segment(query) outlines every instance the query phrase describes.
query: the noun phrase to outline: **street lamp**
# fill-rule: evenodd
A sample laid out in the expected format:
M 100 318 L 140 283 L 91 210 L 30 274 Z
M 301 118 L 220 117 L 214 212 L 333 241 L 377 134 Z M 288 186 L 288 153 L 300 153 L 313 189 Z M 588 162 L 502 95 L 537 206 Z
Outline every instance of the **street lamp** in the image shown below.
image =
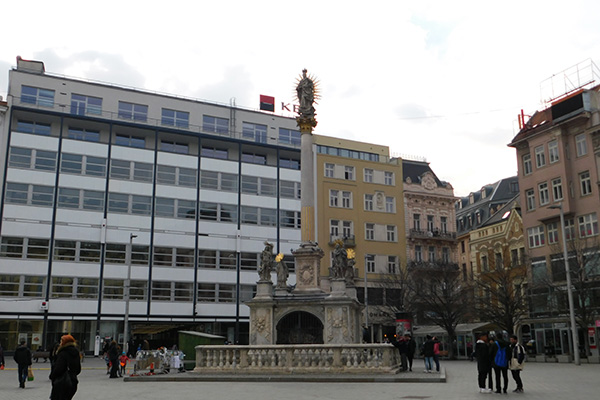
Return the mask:
M 130 250 L 130 254 L 127 273 L 127 278 L 124 285 L 125 309 L 124 323 L 123 344 L 123 350 L 127 355 L 128 351 L 128 342 L 129 316 L 130 294 L 131 271 L 132 263 L 132 247 L 133 239 L 138 236 L 130 232 L 130 244 L 129 248 Z
M 559 209 L 560 213 L 561 232 L 563 241 L 563 254 L 566 273 L 568 298 L 570 319 L 572 334 L 574 361 L 575 365 L 580 365 L 580 359 L 577 328 L 575 319 L 573 295 L 571 283 L 570 268 L 569 269 L 568 257 L 567 244 L 565 232 L 564 211 L 561 203 L 549 206 L 550 209 Z

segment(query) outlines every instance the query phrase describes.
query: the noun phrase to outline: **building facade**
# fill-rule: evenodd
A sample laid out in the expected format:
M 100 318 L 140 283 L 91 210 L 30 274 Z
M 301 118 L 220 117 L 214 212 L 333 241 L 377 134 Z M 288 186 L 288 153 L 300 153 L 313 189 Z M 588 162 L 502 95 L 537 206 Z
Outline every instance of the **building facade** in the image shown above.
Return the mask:
M 160 332 L 191 325 L 206 332 L 224 335 L 231 341 L 246 338 L 248 309 L 242 303 L 254 296 L 260 254 L 266 240 L 274 244 L 274 252 L 283 253 L 293 266 L 291 251 L 300 244 L 300 135 L 294 119 L 256 111 L 71 78 L 46 73 L 43 64 L 19 59 L 17 68 L 11 69 L 1 145 L 2 201 L 0 211 L 0 338 L 4 347 L 14 348 L 17 336 L 25 334 L 33 346 L 49 346 L 63 331 L 73 332 L 89 352 L 94 350 L 98 337 L 121 337 L 125 305 L 125 283 L 130 269 L 131 276 L 130 317 L 133 334 L 153 334 L 166 345 L 170 336 L 160 336 Z M 292 272 L 290 284 L 296 282 Z
M 546 109 L 537 112 L 525 123 L 509 145 L 516 149 L 527 252 L 530 264 L 531 325 L 538 353 L 545 352 L 550 355 L 572 355 L 572 340 L 568 324 L 568 305 L 566 300 L 565 263 L 562 249 L 566 239 L 573 279 L 575 313 L 580 326 L 579 343 L 586 345 L 580 349 L 583 354 L 598 356 L 596 322 L 600 325 L 600 269 L 598 217 L 600 210 L 599 178 L 600 158 L 600 96 L 598 86 L 590 89 L 581 88 L 554 100 Z M 564 238 L 562 232 L 559 206 L 565 217 Z
M 402 172 L 402 160 L 390 158 L 388 147 L 330 137 L 314 136 L 317 151 L 316 170 L 318 231 L 317 240 L 326 254 L 321 263 L 321 276 L 329 276 L 336 240 L 355 252 L 356 268 L 355 281 L 359 301 L 364 301 L 364 286 L 368 287 L 368 308 L 364 311 L 369 314 L 367 319 L 372 329 L 374 340 L 383 341 L 383 335 L 393 331 L 395 312 L 388 305 L 396 299 L 393 285 L 388 285 L 406 264 L 406 239 L 404 233 L 404 218 Z

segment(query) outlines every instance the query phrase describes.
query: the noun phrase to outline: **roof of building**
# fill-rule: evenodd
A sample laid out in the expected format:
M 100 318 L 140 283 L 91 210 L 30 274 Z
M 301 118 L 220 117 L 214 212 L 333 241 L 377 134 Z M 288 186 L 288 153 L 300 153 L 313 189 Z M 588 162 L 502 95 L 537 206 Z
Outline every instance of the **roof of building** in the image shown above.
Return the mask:
M 439 187 L 444 187 L 447 183 L 440 180 L 430 167 L 429 163 L 427 162 L 412 160 L 408 160 L 402 159 L 403 175 L 403 181 L 406 181 L 407 178 L 410 178 L 412 182 L 416 183 L 421 182 L 421 177 L 427 172 L 431 173 L 435 179 L 436 183 Z
M 513 210 L 521 215 L 521 210 L 520 195 L 518 194 L 511 199 L 502 207 L 490 217 L 482 223 L 481 227 L 492 225 L 498 223 L 507 218 Z

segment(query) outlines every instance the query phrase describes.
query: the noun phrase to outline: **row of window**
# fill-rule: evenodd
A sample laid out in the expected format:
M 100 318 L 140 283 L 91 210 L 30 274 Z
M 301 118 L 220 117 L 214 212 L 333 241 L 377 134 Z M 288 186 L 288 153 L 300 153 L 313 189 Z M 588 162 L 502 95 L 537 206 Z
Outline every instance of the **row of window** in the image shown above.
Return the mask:
M 510 267 L 516 267 L 522 265 L 523 260 L 525 253 L 524 248 L 516 248 L 510 250 Z M 493 269 L 498 270 L 504 269 L 505 265 L 502 253 L 496 252 L 494 254 L 493 265 Z M 481 268 L 481 272 L 490 272 L 490 267 L 487 254 L 480 254 Z
M 51 207 L 53 203 L 54 191 L 53 186 L 19 184 L 21 183 L 7 182 L 5 201 L 12 204 L 21 204 Z M 65 208 L 98 211 L 104 211 L 104 192 L 90 190 L 59 187 L 57 204 L 58 208 Z M 108 196 L 108 212 L 147 216 L 151 216 L 152 198 L 148 196 L 118 193 L 110 192 Z M 179 199 L 157 197 L 155 205 L 155 216 L 170 218 L 195 219 L 196 213 L 196 201 Z M 238 206 L 234 204 L 227 204 L 201 201 L 199 205 L 199 220 L 206 220 L 237 223 L 238 217 Z M 277 210 L 275 209 L 247 206 L 241 206 L 241 223 L 266 226 L 277 226 Z M 300 228 L 300 211 L 280 210 L 280 226 L 288 228 Z
M 537 205 L 542 206 L 550 204 L 551 200 L 555 202 L 560 201 L 564 199 L 562 180 L 561 178 L 556 178 L 549 181 L 539 183 L 537 188 L 538 196 L 538 204 L 536 204 L 536 194 L 534 189 L 529 189 L 525 191 L 526 205 L 528 211 L 534 210 Z M 592 194 L 592 185 L 591 176 L 589 171 L 584 171 L 578 175 L 579 177 L 580 196 L 586 196 Z
M 399 270 L 398 257 L 394 255 L 385 255 L 381 256 L 373 254 L 366 254 L 364 260 L 366 269 L 368 273 L 383 273 L 394 274 L 400 271 Z
M 94 278 L 52 276 L 50 284 L 50 298 L 63 298 L 94 299 L 98 298 L 99 279 Z M 26 297 L 45 298 L 46 277 L 42 276 L 14 275 L 0 275 L 0 297 Z M 151 288 L 151 301 L 189 302 L 193 301 L 193 282 L 152 281 Z M 234 284 L 224 283 L 208 283 L 202 282 L 197 284 L 197 301 L 201 303 L 219 302 L 226 303 L 234 303 L 236 298 L 236 288 Z M 119 300 L 124 298 L 125 288 L 123 280 L 103 279 L 103 300 Z M 148 289 L 147 282 L 133 279 L 130 283 L 130 299 L 136 301 L 146 301 Z M 251 300 L 257 291 L 255 285 L 241 285 L 240 286 L 240 301 L 246 301 Z
M 428 246 L 426 250 L 422 245 L 415 245 L 414 250 L 414 262 L 424 262 L 426 261 L 432 263 L 439 261 L 443 263 L 451 263 L 450 247 L 443 247 L 440 249 L 434 246 Z M 428 257 L 425 260 L 425 255 Z M 425 250 L 428 252 L 425 254 Z
M 383 211 L 389 213 L 395 213 L 396 209 L 395 204 L 395 198 L 392 196 L 385 196 L 383 193 L 379 192 L 375 194 L 364 194 L 364 210 L 369 211 Z M 330 189 L 329 194 L 329 207 L 335 207 L 351 209 L 353 208 L 353 193 L 349 191 Z
M 394 242 L 398 240 L 396 225 L 380 225 L 372 223 L 365 223 L 365 240 L 370 240 Z M 330 222 L 330 241 L 332 242 L 341 238 L 354 238 L 354 225 L 353 221 L 331 219 Z
M 545 225 L 541 225 L 527 229 L 529 249 L 543 246 L 546 244 L 546 230 L 547 232 L 548 244 L 558 244 L 558 234 L 560 226 L 558 222 L 553 222 Z M 598 221 L 596 212 L 576 217 L 580 238 L 584 238 L 598 235 Z M 575 229 L 575 219 L 565 219 L 565 232 L 566 240 L 572 240 L 576 238 Z
M 547 143 L 547 146 L 541 145 L 535 147 L 534 150 L 535 164 L 538 169 L 547 165 L 547 163 L 552 164 L 557 162 L 560 160 L 558 139 L 554 139 Z M 588 151 L 587 141 L 585 133 L 583 133 L 575 136 L 575 140 L 576 156 L 579 157 L 586 155 Z M 524 175 L 530 175 L 533 171 L 531 153 L 527 153 L 522 156 L 522 166 Z M 547 154 L 546 151 L 546 146 L 547 148 Z
M 71 115 L 90 115 L 95 116 L 102 115 L 102 98 L 74 93 L 71 96 Z M 46 89 L 22 85 L 21 90 L 21 102 L 46 107 L 54 107 L 54 101 L 55 91 Z M 148 119 L 148 105 L 118 101 L 118 117 L 122 119 L 145 123 Z M 185 129 L 189 129 L 190 113 L 186 111 L 161 108 L 161 125 Z M 229 119 L 206 115 L 203 115 L 202 126 L 202 131 L 224 135 L 229 134 Z M 261 143 L 267 143 L 267 126 L 243 121 L 242 132 L 242 138 Z M 300 146 L 300 131 L 283 128 L 280 128 L 279 137 L 280 143 Z M 134 147 L 138 147 L 138 142 Z
M 430 232 L 436 231 L 435 220 L 435 215 L 425 215 L 426 226 L 426 230 Z M 422 231 L 423 227 L 421 222 L 422 218 L 421 214 L 417 213 L 413 213 L 413 229 L 417 231 Z M 445 216 L 440 216 L 440 225 L 439 229 L 442 233 L 446 233 L 448 230 L 448 218 Z
M 324 176 L 327 178 L 335 178 L 347 180 L 355 180 L 356 178 L 354 166 L 338 165 L 331 163 L 324 163 Z M 390 171 L 381 171 L 368 168 L 363 168 L 363 181 L 367 183 L 377 183 L 392 186 L 394 185 L 394 173 Z
M 95 242 L 57 239 L 54 243 L 53 259 L 59 261 L 81 263 L 99 263 L 101 259 L 101 243 Z M 5 236 L 0 239 L 0 257 L 7 258 L 48 259 L 49 249 L 49 240 L 38 238 L 10 237 Z M 150 248 L 148 245 L 107 243 L 105 247 L 105 262 L 109 264 L 116 264 L 149 265 Z M 194 268 L 194 248 L 154 246 L 153 251 L 153 266 L 190 268 Z M 236 270 L 236 252 L 225 250 L 212 250 L 199 248 L 198 253 L 198 268 Z M 240 252 L 240 266 L 241 270 L 255 271 L 260 263 L 260 253 L 248 252 Z M 291 272 L 294 268 L 294 258 L 290 255 L 285 255 L 284 258 Z
M 329 146 L 321 145 L 317 145 L 317 152 L 320 154 L 324 154 L 336 156 L 356 159 L 370 161 L 379 162 L 380 157 L 378 154 L 360 151 L 351 150 Z

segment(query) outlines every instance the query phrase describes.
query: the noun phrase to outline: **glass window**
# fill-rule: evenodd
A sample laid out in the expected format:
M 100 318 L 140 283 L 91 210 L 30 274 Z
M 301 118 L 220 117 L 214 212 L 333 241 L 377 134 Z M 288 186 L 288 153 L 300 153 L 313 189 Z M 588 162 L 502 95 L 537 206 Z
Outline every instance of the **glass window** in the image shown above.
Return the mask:
M 172 284 L 169 282 L 153 281 L 151 285 L 151 291 L 152 295 L 151 296 L 152 300 L 157 301 L 172 301 L 171 294 L 171 288 Z
M 576 136 L 575 135 L 576 149 L 577 157 L 579 157 L 587 154 L 588 150 L 587 149 L 587 143 L 585 134 L 580 134 Z
M 275 179 L 267 178 L 261 178 L 260 181 L 260 194 L 264 196 L 276 196 L 276 181 Z
M 85 141 L 94 142 L 100 142 L 100 132 L 93 130 L 69 127 L 68 131 L 67 136 L 70 139 Z
M 173 301 L 188 302 L 192 301 L 193 291 L 193 283 L 181 282 L 174 282 L 174 294 Z
M 173 266 L 173 254 L 174 248 L 168 247 L 154 247 L 154 265 L 159 266 L 166 266 L 170 267 Z
M 76 296 L 79 298 L 97 298 L 98 294 L 98 279 L 90 278 L 82 278 L 77 278 L 77 283 Z
M 197 184 L 197 179 L 196 170 L 194 169 L 179 167 L 178 170 L 178 185 L 181 186 L 190 187 L 195 188 Z
M 18 120 L 16 126 L 16 132 L 28 133 L 47 136 L 51 135 L 51 125 L 38 122 L 35 122 Z
M 39 149 L 34 153 L 36 154 L 35 159 L 35 169 L 41 170 L 52 171 L 56 171 L 56 161 L 57 153 L 52 151 L 44 151 Z
M 28 193 L 29 185 L 17 183 L 7 182 L 6 188 L 5 199 L 7 203 L 20 204 L 27 204 L 28 200 Z
M 301 133 L 300 131 L 283 128 L 279 128 L 279 143 L 284 144 L 290 144 L 296 146 L 300 146 L 301 142 Z
M 47 107 L 54 107 L 54 99 L 55 91 L 51 90 L 33 87 L 22 85 L 21 90 L 21 103 L 33 104 L 35 105 Z
M 300 170 L 300 160 L 289 157 L 280 157 L 279 160 L 279 166 L 282 168 L 286 168 L 291 169 Z
M 102 115 L 102 98 L 95 97 L 76 94 L 72 94 L 71 105 L 71 114 L 80 115 L 92 114 L 93 115 Z
M 88 262 L 95 263 L 100 262 L 101 251 L 101 247 L 100 243 L 94 242 L 80 242 L 79 259 L 80 262 Z
M 228 159 L 228 150 L 219 148 L 202 146 L 201 149 L 201 157 L 220 159 Z
M 420 219 L 420 214 L 413 214 L 413 229 L 417 230 L 417 231 L 421 230 Z
M 161 140 L 160 142 L 159 150 L 167 152 L 182 154 L 189 154 L 189 144 L 180 142 Z
M 126 259 L 126 244 L 122 244 L 106 243 L 105 259 L 106 263 L 119 264 L 124 264 Z
M 344 179 L 349 180 L 354 180 L 354 167 L 352 166 L 345 166 L 345 175 Z
M 203 118 L 203 130 L 206 132 L 210 132 L 220 134 L 228 134 L 229 130 L 229 121 L 228 119 L 204 115 Z
M 59 240 L 55 240 L 54 255 L 54 260 L 65 261 L 76 261 L 76 247 L 77 242 L 75 241 Z
M 83 156 L 76 154 L 63 153 L 61 157 L 61 170 L 60 168 L 61 173 L 81 174 L 83 169 Z
M 116 179 L 120 179 L 131 180 L 131 162 L 124 160 L 112 159 L 111 162 L 110 177 Z
M 545 158 L 544 146 L 539 146 L 535 148 L 536 166 L 538 168 L 545 166 L 546 163 Z
M 242 193 L 253 194 L 258 194 L 258 177 L 243 175 L 242 178 Z
M 216 302 L 216 293 L 215 284 L 210 283 L 198 282 L 198 289 L 197 298 L 198 302 Z
M 131 210 L 132 214 L 143 215 L 147 215 L 147 216 L 151 215 L 151 197 L 147 196 L 132 195 L 132 206 Z
M 115 145 L 130 147 L 139 148 L 145 148 L 145 138 L 141 137 L 123 134 L 116 134 L 115 139 Z
M 47 206 L 51 207 L 53 204 L 54 188 L 50 186 L 34 185 L 32 187 L 32 197 L 31 204 L 34 205 Z
M 586 171 L 579 174 L 580 181 L 581 195 L 581 196 L 585 196 L 591 194 L 592 192 L 592 188 L 591 177 L 589 171 Z
M 262 165 L 266 165 L 266 157 L 265 155 L 253 153 L 243 152 L 242 154 L 241 161 L 243 162 L 257 164 Z
M 330 190 L 330 194 L 329 199 L 330 197 L 329 205 L 332 207 L 337 207 L 339 206 L 338 201 L 339 195 L 339 191 L 337 190 L 332 190 L 334 189 Z
M 190 219 L 195 219 L 196 212 L 195 209 L 196 202 L 189 200 L 177 200 L 177 218 Z
M 236 253 L 232 251 L 225 251 L 221 250 L 220 252 L 219 250 L 219 268 L 222 269 L 236 269 Z
M 89 156 L 86 156 L 85 167 L 85 175 L 104 177 L 106 176 L 106 168 L 107 162 L 106 158 Z
M 118 114 L 119 118 L 137 121 L 145 122 L 147 119 L 148 109 L 148 105 L 143 105 L 125 102 L 119 101 L 118 108 Z
M 209 189 L 218 190 L 219 186 L 219 173 L 215 171 L 203 170 L 200 173 L 200 187 L 203 189 Z M 242 187 L 244 187 L 244 183 L 242 183 Z
M 125 213 L 129 213 L 129 195 L 120 193 L 109 193 L 108 208 L 108 212 Z
M 394 173 L 392 172 L 385 171 L 384 174 L 384 181 L 385 185 L 393 185 L 394 183 Z
M 529 246 L 531 248 L 540 247 L 544 245 L 545 244 L 544 225 L 540 225 L 532 228 L 528 228 L 528 232 Z
M 527 206 L 527 211 L 534 210 L 536 206 L 535 197 L 535 193 L 533 189 L 530 189 L 525 191 L 526 200 Z
M 544 182 L 538 185 L 539 200 L 540 204 L 540 205 L 544 205 L 548 204 L 550 200 L 549 197 L 548 183 Z
M 225 204 L 221 204 L 220 207 L 220 212 L 219 217 L 221 222 L 237 222 L 238 218 L 237 206 L 235 205 Z
M 51 293 L 51 297 L 56 298 L 69 297 L 73 297 L 73 277 L 52 277 Z
M 141 245 L 132 245 L 131 250 L 131 260 L 132 264 L 143 265 L 148 265 L 149 261 L 149 246 Z
M 528 175 L 532 173 L 531 155 L 529 153 L 524 155 L 523 155 L 522 159 L 523 169 L 523 173 L 524 175 Z
M 25 276 L 23 288 L 23 296 L 28 297 L 44 297 L 45 293 L 45 278 L 41 276 Z
M 134 181 L 145 182 L 152 182 L 153 172 L 153 165 L 148 163 L 134 162 Z
M 282 210 L 280 212 L 280 223 L 282 227 L 289 228 L 301 228 L 301 221 L 300 212 L 296 211 Z
M 324 174 L 325 172 L 325 177 L 332 178 L 334 177 L 334 164 L 330 163 L 325 163 Z
M 176 185 L 176 167 L 169 166 L 163 165 L 157 165 L 157 183 L 162 184 L 172 185 Z
M 370 211 L 374 210 L 373 209 L 373 195 L 369 194 L 365 194 L 364 197 L 364 206 L 365 210 Z
M 275 209 L 259 208 L 260 218 L 260 225 L 265 226 L 276 226 L 277 224 L 277 212 Z
M 300 198 L 300 192 L 298 188 L 297 190 L 297 184 L 299 187 L 299 183 L 290 181 L 286 181 L 282 180 L 280 182 L 280 196 L 283 198 L 291 198 L 296 199 Z
M 216 251 L 212 250 L 206 250 L 198 249 L 198 264 L 200 268 L 209 268 L 213 269 L 216 268 L 217 262 L 217 256 Z
M 374 240 L 374 236 L 375 226 L 373 223 L 366 223 L 365 226 L 365 239 L 368 240 Z
M 28 169 L 31 168 L 32 150 L 24 148 L 16 147 L 11 147 L 10 150 L 9 161 L 8 163 L 9 167 L 18 168 L 24 168 Z
M 203 220 L 210 220 L 217 221 L 218 219 L 218 205 L 217 203 L 207 202 L 200 202 L 199 209 L 200 207 L 200 214 L 199 218 Z
M 342 191 L 342 207 L 345 208 L 352 208 L 352 192 L 348 191 Z
M 194 249 L 188 248 L 176 248 L 176 267 L 194 267 Z
M 236 295 L 235 285 L 219 283 L 218 297 L 218 301 L 221 302 L 235 302 L 235 293 Z
M 563 194 L 561 178 L 557 178 L 552 180 L 552 187 L 553 197 L 554 201 L 558 201 L 563 199 Z
M 63 208 L 73 208 L 77 209 L 80 205 L 80 189 L 59 188 L 58 199 L 58 207 Z
M 242 138 L 254 141 L 258 143 L 267 143 L 267 125 L 256 124 L 245 122 L 243 122 L 242 131 Z
M 173 218 L 175 213 L 175 199 L 163 198 L 157 197 L 155 204 L 155 215 L 159 217 L 164 217 Z
M 598 222 L 596 213 L 590 213 L 592 214 L 583 215 L 578 217 L 580 237 L 583 238 L 598 235 Z
M 24 241 L 23 238 L 15 237 L 2 237 L 0 244 L 0 257 L 7 258 L 22 258 L 23 256 Z
M 415 248 L 415 261 L 418 262 L 422 262 L 423 258 L 422 252 L 422 248 L 420 245 L 416 245 Z
M 256 207 L 242 206 L 241 209 L 241 223 L 250 224 L 258 224 L 258 208 Z
M 558 142 L 557 140 L 553 140 L 548 143 L 548 149 L 549 161 L 550 163 L 554 163 L 559 161 L 559 157 Z
M 392 242 L 396 241 L 396 226 L 394 225 L 387 225 L 386 227 L 387 237 L 387 241 Z
M 20 275 L 0 275 L 0 296 L 19 296 L 19 293 L 21 277 Z
M 49 249 L 49 239 L 40 239 L 28 238 L 26 258 L 35 259 L 48 259 Z
M 220 189 L 224 191 L 233 192 L 237 192 L 238 188 L 238 175 L 234 174 L 224 173 L 220 173 Z
M 162 111 L 161 123 L 164 125 L 173 126 L 187 129 L 189 126 L 189 112 L 167 109 L 163 108 Z
M 550 244 L 554 244 L 558 243 L 558 222 L 555 222 L 547 224 L 547 228 L 548 242 Z
M 371 183 L 373 182 L 373 169 L 364 168 L 364 182 Z
M 367 269 L 367 272 L 372 273 L 376 272 L 375 271 L 375 255 L 370 254 L 366 254 L 368 255 L 365 255 L 365 265 Z

